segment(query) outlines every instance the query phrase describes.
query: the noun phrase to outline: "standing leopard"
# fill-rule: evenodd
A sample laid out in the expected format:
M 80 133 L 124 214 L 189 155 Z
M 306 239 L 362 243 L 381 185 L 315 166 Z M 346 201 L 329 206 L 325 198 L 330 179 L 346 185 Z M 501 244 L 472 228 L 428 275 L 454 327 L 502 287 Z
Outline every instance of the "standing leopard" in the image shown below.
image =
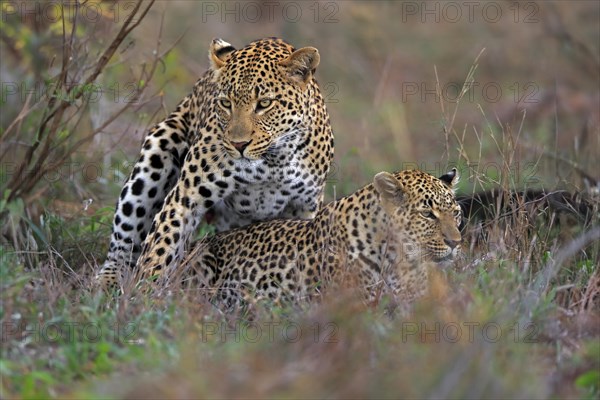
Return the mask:
M 98 275 L 102 287 L 117 287 L 126 268 L 156 273 L 168 266 L 176 266 L 181 260 L 188 240 L 208 210 L 213 217 L 211 221 L 219 231 L 275 218 L 311 218 L 322 204 L 325 181 L 333 155 L 333 136 L 325 103 L 314 75 L 321 58 L 316 48 L 306 47 L 297 50 L 281 39 L 269 38 L 255 41 L 239 50 L 221 39 L 214 39 L 209 48 L 210 68 L 195 85 L 192 93 L 183 99 L 172 114 L 152 128 L 144 140 L 140 156 L 122 190 L 117 204 L 107 259 Z
M 372 300 L 382 293 L 389 293 L 404 301 L 412 301 L 427 290 L 427 271 L 430 266 L 450 259 L 457 253 L 461 240 L 459 228 L 462 218 L 461 208 L 455 199 L 453 188 L 458 180 L 456 168 L 438 178 L 417 170 L 408 170 L 395 173 L 381 172 L 375 176 L 373 182 L 349 196 L 328 204 L 311 220 L 274 220 L 255 224 L 216 235 L 198 242 L 179 267 L 168 270 L 160 279 L 182 281 L 191 288 L 206 290 L 212 294 L 214 300 L 228 307 L 239 305 L 247 295 L 252 295 L 277 301 L 296 301 L 311 297 L 318 293 L 320 288 L 330 283 L 354 282 L 368 300 Z

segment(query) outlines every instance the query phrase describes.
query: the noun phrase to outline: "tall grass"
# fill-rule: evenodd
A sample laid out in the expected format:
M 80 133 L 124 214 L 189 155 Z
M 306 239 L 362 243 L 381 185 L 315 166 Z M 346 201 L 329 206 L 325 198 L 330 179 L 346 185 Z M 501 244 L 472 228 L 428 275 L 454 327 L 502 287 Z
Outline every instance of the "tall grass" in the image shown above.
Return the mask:
M 548 207 L 529 207 L 516 201 L 505 206 L 488 205 L 485 218 L 466 221 L 462 255 L 452 268 L 432 272 L 430 294 L 407 313 L 392 313 L 386 302 L 368 307 L 346 292 L 330 293 L 319 302 L 301 307 L 281 306 L 257 302 L 238 312 L 223 314 L 200 293 L 174 286 L 157 296 L 128 292 L 117 298 L 90 290 L 92 278 L 89 272 L 64 269 L 61 252 L 49 251 L 35 270 L 25 270 L 15 254 L 4 253 L 2 259 L 2 397 L 189 397 L 284 397 L 389 398 L 406 397 L 502 398 L 594 397 L 598 396 L 600 297 L 599 280 L 600 238 L 598 203 L 589 203 L 594 209 L 588 222 Z M 510 134 L 500 133 L 497 146 L 505 148 L 503 163 L 511 160 Z M 79 229 L 65 221 L 63 229 Z M 514 191 L 513 183 L 502 183 Z

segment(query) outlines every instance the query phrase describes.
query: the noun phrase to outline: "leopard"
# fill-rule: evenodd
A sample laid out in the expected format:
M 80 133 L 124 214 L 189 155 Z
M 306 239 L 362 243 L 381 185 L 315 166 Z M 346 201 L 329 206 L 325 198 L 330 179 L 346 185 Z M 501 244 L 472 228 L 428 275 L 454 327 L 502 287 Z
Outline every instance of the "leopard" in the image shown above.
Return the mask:
M 180 266 L 160 276 L 163 284 L 177 282 L 192 290 L 201 290 L 211 301 L 227 309 L 262 300 L 278 304 L 287 303 L 297 304 L 321 297 L 322 293 L 341 285 L 356 289 L 365 302 L 371 303 L 386 295 L 405 304 L 410 304 L 428 292 L 428 275 L 434 267 L 446 267 L 453 262 L 459 252 L 462 237 L 459 227 L 462 222 L 462 210 L 455 198 L 455 188 L 459 178 L 458 171 L 454 168 L 438 178 L 419 170 L 405 170 L 393 173 L 383 171 L 375 175 L 371 183 L 348 196 L 327 204 L 311 219 L 280 219 L 262 222 L 225 232 L 197 241 Z
M 239 50 L 222 39 L 214 39 L 209 46 L 209 68 L 196 83 L 191 91 L 165 119 L 154 126 L 145 137 L 139 157 L 123 187 L 117 202 L 108 254 L 96 277 L 98 286 L 105 288 L 119 288 L 126 273 L 157 273 L 180 262 L 190 239 L 202 221 L 207 220 L 220 232 L 257 222 L 278 218 L 312 218 L 322 205 L 326 180 L 334 154 L 333 133 L 325 101 L 315 76 L 320 60 L 319 51 L 313 47 L 296 48 L 281 38 L 265 38 L 254 41 Z

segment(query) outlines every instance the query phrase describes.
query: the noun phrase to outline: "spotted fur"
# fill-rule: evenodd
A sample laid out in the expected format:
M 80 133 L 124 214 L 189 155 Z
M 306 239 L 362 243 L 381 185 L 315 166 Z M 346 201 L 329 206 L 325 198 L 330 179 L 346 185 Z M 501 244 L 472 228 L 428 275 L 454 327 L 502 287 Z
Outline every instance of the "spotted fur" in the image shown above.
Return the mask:
M 427 266 L 450 259 L 457 253 L 461 240 L 460 225 L 462 216 L 460 207 L 455 200 L 453 188 L 459 177 L 454 169 L 438 179 L 419 170 L 407 170 L 393 174 L 382 172 L 376 175 L 373 182 L 349 196 L 333 202 L 322 208 L 312 220 L 276 220 L 259 223 L 220 234 L 197 243 L 180 267 L 172 269 L 161 279 L 187 279 L 190 286 L 211 291 L 215 300 L 229 306 L 238 305 L 246 296 L 295 301 L 312 297 L 324 286 L 353 280 L 370 301 L 381 293 L 387 292 L 409 302 L 427 291 Z
M 102 287 L 118 285 L 124 268 L 138 267 L 145 273 L 156 274 L 168 266 L 177 266 L 183 255 L 188 240 L 205 214 L 210 210 L 218 231 L 275 218 L 311 218 L 321 206 L 325 181 L 333 155 L 333 138 L 328 114 L 314 74 L 320 60 L 318 50 L 309 46 L 298 50 L 280 39 L 269 38 L 256 41 L 238 51 L 222 39 L 214 39 L 209 50 L 210 68 L 196 84 L 193 90 L 166 119 L 155 126 L 145 138 L 140 157 L 122 191 L 117 206 L 107 260 L 98 276 Z

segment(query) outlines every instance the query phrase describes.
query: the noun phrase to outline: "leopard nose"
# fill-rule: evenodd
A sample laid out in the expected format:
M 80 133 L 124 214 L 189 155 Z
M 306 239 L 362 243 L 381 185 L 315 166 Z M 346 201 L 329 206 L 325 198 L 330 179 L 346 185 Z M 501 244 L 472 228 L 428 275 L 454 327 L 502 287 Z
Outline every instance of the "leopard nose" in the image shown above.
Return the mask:
M 244 151 L 247 147 L 250 144 L 251 140 L 250 141 L 232 142 L 230 143 L 241 153 L 239 154 L 243 154 Z
M 453 249 L 457 247 L 461 242 L 459 241 L 448 239 L 444 239 L 444 241 L 449 247 Z

